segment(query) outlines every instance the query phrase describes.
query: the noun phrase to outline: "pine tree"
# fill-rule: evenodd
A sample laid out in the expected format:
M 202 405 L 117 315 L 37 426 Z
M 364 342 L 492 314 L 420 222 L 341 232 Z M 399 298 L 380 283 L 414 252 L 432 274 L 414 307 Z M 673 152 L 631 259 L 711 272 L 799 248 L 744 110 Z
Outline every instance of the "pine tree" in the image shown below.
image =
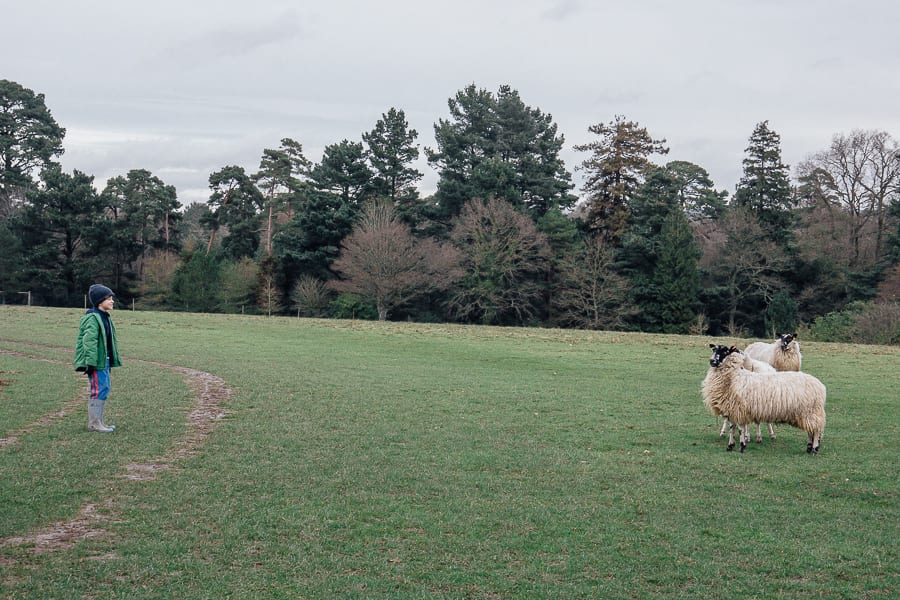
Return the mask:
M 287 290 L 291 290 L 298 279 L 305 275 L 326 281 L 335 277 L 329 268 L 339 254 L 341 241 L 351 232 L 358 209 L 354 205 L 342 203 L 340 196 L 322 192 L 312 192 L 304 200 L 294 218 L 283 227 L 273 242 L 273 254 L 281 269 L 282 282 Z
M 690 222 L 702 219 L 714 219 L 719 217 L 725 209 L 728 192 L 715 190 L 714 185 L 707 171 L 696 164 L 686 161 L 671 161 L 662 168 L 672 177 L 671 181 L 679 204 Z
M 749 209 L 756 217 L 767 236 L 778 244 L 783 245 L 789 241 L 793 217 L 792 212 L 794 205 L 789 178 L 789 167 L 781 162 L 780 136 L 768 127 L 768 121 L 763 121 L 756 126 L 750 138 L 743 164 L 743 175 L 737 185 L 734 201 L 735 205 Z
M 664 223 L 660 233 L 657 264 L 652 277 L 652 286 L 656 291 L 653 302 L 642 307 L 657 323 L 660 331 L 664 333 L 687 333 L 691 324 L 695 319 L 699 302 L 700 277 L 697 265 L 701 253 L 694 239 L 690 225 L 681 210 L 672 210 Z
M 699 291 L 699 274 L 697 266 L 701 254 L 682 206 L 683 181 L 676 171 L 661 167 L 652 170 L 632 203 L 632 210 L 628 231 L 623 237 L 619 257 L 621 270 L 631 281 L 633 302 L 639 307 L 631 320 L 633 325 L 644 331 L 675 333 L 686 333 L 696 314 Z
M 391 108 L 376 124 L 373 130 L 363 134 L 362 138 L 368 147 L 368 159 L 373 173 L 372 188 L 376 196 L 388 199 L 398 205 L 417 199 L 418 195 L 416 184 L 424 175 L 410 165 L 419 158 L 419 149 L 415 141 L 418 135 L 415 129 L 409 129 L 404 111 Z
M 653 140 L 646 128 L 641 127 L 635 122 L 625 120 L 625 116 L 617 116 L 610 123 L 592 125 L 588 130 L 602 139 L 574 147 L 576 151 L 590 152 L 590 156 L 581 163 L 580 168 L 587 175 L 582 190 L 586 195 L 586 205 L 582 219 L 592 234 L 601 236 L 613 243 L 617 242 L 626 230 L 629 213 L 629 203 L 644 180 L 645 176 L 653 166 L 648 157 L 654 154 L 666 154 L 665 139 Z
M 120 248 L 132 246 L 137 254 L 130 257 L 124 268 L 135 271 L 139 279 L 143 277 L 143 265 L 151 250 L 168 251 L 177 251 L 181 248 L 177 238 L 177 223 L 181 216 L 175 188 L 164 183 L 161 179 L 145 169 L 132 169 L 124 176 L 117 176 L 108 180 L 101 197 L 114 216 L 116 235 L 121 238 Z
M 222 249 L 226 256 L 233 259 L 255 256 L 260 240 L 260 211 L 263 205 L 263 196 L 241 166 L 227 166 L 209 176 L 210 198 L 207 203 L 211 210 L 211 215 L 205 221 L 212 231 L 207 250 L 208 254 L 212 246 L 213 237 L 220 226 L 227 227 L 228 235 L 222 240 Z
M 0 219 L 8 218 L 24 202 L 27 191 L 33 188 L 35 179 L 40 171 L 51 166 L 54 158 L 64 153 L 62 142 L 67 130 L 58 125 L 45 103 L 45 97 L 10 80 L 0 79 Z
M 259 171 L 251 178 L 261 191 L 264 201 L 265 221 L 264 250 L 267 256 L 272 254 L 272 240 L 278 215 L 283 213 L 289 220 L 293 215 L 292 203 L 306 185 L 304 179 L 307 175 L 311 164 L 303 154 L 301 144 L 289 138 L 283 138 L 279 149 L 264 149 L 260 164 Z
M 311 169 L 310 176 L 313 187 L 319 191 L 338 195 L 343 203 L 357 205 L 372 195 L 373 174 L 366 161 L 367 155 L 361 142 L 351 142 L 346 139 L 339 143 L 326 146 L 324 150 L 322 160 Z
M 451 115 L 449 120 L 442 119 L 434 126 L 437 150 L 426 149 L 427 161 L 439 170 L 437 198 L 441 216 L 446 220 L 458 215 L 463 205 L 471 199 L 501 198 L 537 220 L 550 210 L 570 208 L 576 199 L 569 192 L 572 186 L 571 178 L 559 156 L 564 141 L 550 115 L 524 104 L 517 92 L 506 85 L 500 87 L 496 95 L 473 84 L 460 91 L 448 102 Z
M 569 209 L 576 199 L 568 192 L 572 188 L 571 177 L 559 155 L 564 143 L 564 136 L 560 135 L 551 115 L 525 105 L 518 92 L 507 85 L 501 85 L 496 96 L 496 117 L 497 133 L 496 158 L 511 169 L 510 190 L 504 197 L 515 205 L 520 206 L 537 221 L 550 211 Z
M 0 291 L 6 291 L 0 294 L 0 302 L 7 302 L 3 293 L 22 290 L 24 281 L 22 269 L 26 256 L 20 240 L 10 228 L 7 222 L 0 220 Z
M 101 203 L 93 187 L 93 177 L 76 170 L 70 176 L 56 165 L 42 172 L 42 186 L 28 193 L 27 202 L 18 215 L 10 222 L 25 248 L 24 264 L 17 267 L 23 270 L 31 290 L 45 301 L 68 306 L 76 303 L 91 276 L 110 275 L 109 246 L 102 243 Z M 114 284 L 118 293 L 123 294 L 122 281 L 110 279 Z M 105 257 L 104 261 L 95 260 L 101 255 Z

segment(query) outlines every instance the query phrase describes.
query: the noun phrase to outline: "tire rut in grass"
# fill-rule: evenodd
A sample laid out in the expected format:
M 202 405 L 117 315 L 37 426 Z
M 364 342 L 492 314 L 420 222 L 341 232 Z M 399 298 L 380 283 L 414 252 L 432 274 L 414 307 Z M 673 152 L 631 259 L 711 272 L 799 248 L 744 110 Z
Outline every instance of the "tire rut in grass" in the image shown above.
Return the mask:
M 178 460 L 194 454 L 226 414 L 225 406 L 234 392 L 221 378 L 210 373 L 184 367 L 151 361 L 133 360 L 133 362 L 162 368 L 182 375 L 193 395 L 193 406 L 187 417 L 188 427 L 184 435 L 163 455 L 149 462 L 126 464 L 117 477 L 133 481 L 149 481 L 155 479 L 159 472 L 167 470 Z M 15 546 L 30 545 L 35 553 L 46 552 L 67 548 L 82 540 L 106 534 L 102 524 L 112 519 L 115 512 L 116 501 L 114 497 L 99 504 L 89 502 L 82 506 L 77 516 L 70 520 L 53 524 L 41 530 L 26 536 L 11 537 L 0 541 L 0 546 Z M 17 443 L 19 437 L 39 427 L 50 425 L 74 411 L 82 402 L 82 397 L 66 402 L 62 409 L 42 417 L 37 421 L 10 434 L 7 438 L 0 438 L 0 446 Z M 0 349 L 0 353 L 58 364 L 69 364 L 64 361 L 56 360 L 12 350 Z M 38 344 L 27 345 L 67 350 L 61 347 Z M 22 345 L 20 341 L 0 340 Z

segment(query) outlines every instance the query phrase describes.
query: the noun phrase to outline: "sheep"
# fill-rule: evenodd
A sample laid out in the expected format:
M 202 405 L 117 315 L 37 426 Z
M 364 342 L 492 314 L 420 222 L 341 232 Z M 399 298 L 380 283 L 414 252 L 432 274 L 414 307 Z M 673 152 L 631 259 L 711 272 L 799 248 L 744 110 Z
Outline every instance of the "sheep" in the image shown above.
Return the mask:
M 798 333 L 780 335 L 779 338 L 770 343 L 762 342 L 752 343 L 745 348 L 744 353 L 748 356 L 769 364 L 778 371 L 800 371 L 802 360 L 799 343 L 797 339 Z
M 789 334 L 783 334 L 771 343 L 759 342 L 752 343 L 745 348 L 744 353 L 747 357 L 770 365 L 777 371 L 800 371 L 802 362 L 799 342 L 797 341 L 798 333 Z M 768 424 L 770 438 L 775 439 L 774 425 Z M 758 425 L 757 434 L 757 442 L 762 442 L 761 430 Z
M 818 454 L 825 427 L 826 417 L 825 412 L 826 388 L 816 377 L 800 372 L 756 373 L 743 368 L 744 356 L 736 347 L 715 346 L 709 362 L 710 367 L 700 389 L 704 403 L 714 415 L 721 415 L 738 425 L 740 433 L 741 452 L 745 452 L 749 425 L 754 422 L 785 423 L 807 432 L 807 453 Z M 729 437 L 728 451 L 734 448 L 733 436 Z
M 754 372 L 771 373 L 777 372 L 775 368 L 768 364 L 745 355 L 743 368 Z M 729 430 L 731 424 L 726 417 L 723 422 L 720 432 L 720 437 L 724 437 L 726 430 Z M 767 423 L 770 439 L 776 439 L 774 427 L 771 423 Z M 761 424 L 757 423 L 757 431 L 756 440 L 758 444 L 762 442 Z M 710 348 L 715 348 L 715 344 L 710 344 Z M 730 437 L 733 444 L 733 432 Z
M 711 389 L 715 376 L 714 368 L 710 366 L 701 387 L 702 396 L 705 404 L 715 417 L 723 416 L 723 423 L 720 433 L 720 437 L 723 437 L 726 429 L 729 433 L 727 450 L 732 450 L 735 444 L 733 432 L 734 424 L 729 421 L 728 417 L 722 414 L 712 402 L 713 396 Z M 752 359 L 745 362 L 750 369 L 756 368 L 769 372 L 774 372 L 774 368 L 770 367 L 764 363 Z M 738 350 L 733 346 L 729 349 L 724 346 L 718 346 L 714 344 L 709 344 L 710 348 L 714 349 L 714 357 L 716 352 L 734 352 Z M 742 435 L 740 440 L 744 441 Z
M 714 368 L 710 366 L 704 379 L 701 385 L 701 392 L 702 398 L 708 410 L 716 417 L 723 416 L 717 404 L 713 403 L 712 387 L 715 380 L 715 373 Z M 733 424 L 730 423 L 727 417 L 724 417 L 723 427 L 720 432 L 720 437 L 724 436 L 725 429 L 729 429 L 729 448 L 733 448 L 734 444 L 733 431 Z M 710 344 L 710 348 L 714 349 L 714 354 L 724 347 Z

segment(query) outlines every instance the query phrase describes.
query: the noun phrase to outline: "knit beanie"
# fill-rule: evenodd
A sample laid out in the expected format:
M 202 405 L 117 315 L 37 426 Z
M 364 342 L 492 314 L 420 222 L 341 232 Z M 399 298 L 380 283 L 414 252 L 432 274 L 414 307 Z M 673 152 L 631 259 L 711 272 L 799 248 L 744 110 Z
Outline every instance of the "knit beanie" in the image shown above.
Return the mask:
M 90 286 L 88 294 L 91 305 L 94 307 L 98 306 L 103 300 L 110 296 L 114 296 L 113 290 L 101 284 L 94 284 Z

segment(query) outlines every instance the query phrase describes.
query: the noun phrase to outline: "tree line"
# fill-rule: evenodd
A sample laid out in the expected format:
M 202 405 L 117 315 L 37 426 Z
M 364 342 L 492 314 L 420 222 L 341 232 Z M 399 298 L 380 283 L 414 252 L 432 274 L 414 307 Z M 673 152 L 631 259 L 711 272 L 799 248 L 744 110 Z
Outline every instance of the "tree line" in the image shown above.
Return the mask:
M 306 158 L 301 142 L 285 137 L 276 148 L 263 148 L 256 172 L 230 164 L 209 175 L 209 201 L 182 207 L 174 187 L 142 168 L 109 179 L 99 192 L 90 173 L 64 171 L 59 163 L 65 134 L 40 95 L 15 82 L 0 79 L 0 285 L 4 302 L 20 302 L 18 292 L 29 290 L 33 304 L 81 307 L 89 283 L 103 280 L 122 298 L 148 309 L 429 321 L 762 336 L 820 322 L 834 324 L 840 314 L 858 325 L 877 312 L 882 342 L 887 318 L 888 343 L 899 343 L 897 298 L 900 283 L 900 147 L 887 132 L 858 130 L 834 136 L 829 147 L 811 153 L 793 172 L 782 162 L 780 136 L 763 120 L 750 134 L 743 160 L 743 174 L 733 195 L 716 188 L 703 166 L 668 156 L 668 147 L 637 122 L 621 116 L 587 127 L 593 141 L 573 147 L 585 157 L 574 169 L 584 174 L 579 196 L 560 154 L 566 142 L 550 114 L 529 105 L 507 84 L 494 92 L 469 84 L 448 100 L 448 115 L 434 124 L 435 147 L 421 149 L 402 109 L 391 108 L 357 141 L 345 140 L 326 146 L 318 163 Z M 416 186 L 424 175 L 413 166 L 422 154 L 439 175 L 435 194 L 423 197 Z

